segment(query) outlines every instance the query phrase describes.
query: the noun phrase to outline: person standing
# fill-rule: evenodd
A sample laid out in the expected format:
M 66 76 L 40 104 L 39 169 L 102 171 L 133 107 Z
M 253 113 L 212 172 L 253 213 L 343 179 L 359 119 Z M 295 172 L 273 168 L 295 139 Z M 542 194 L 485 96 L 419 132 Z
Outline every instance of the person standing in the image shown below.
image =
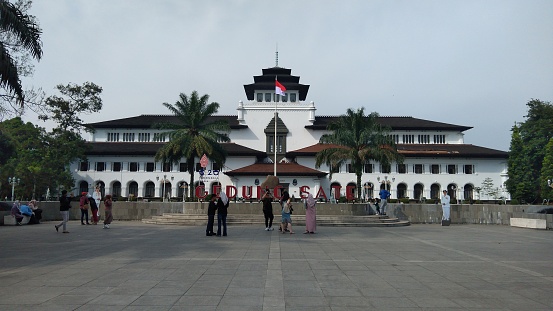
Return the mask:
M 89 200 L 87 196 L 88 193 L 86 192 L 82 192 L 81 195 L 79 202 L 79 206 L 81 211 L 81 224 L 84 225 L 85 225 L 84 220 L 86 220 L 86 224 L 89 225 L 90 225 L 88 218 L 89 217 L 88 213 L 89 205 Z
M 109 229 L 111 227 L 109 227 L 113 219 L 112 210 L 112 206 L 113 202 L 112 200 L 112 196 L 108 194 L 108 195 L 105 196 L 104 204 L 105 208 L 105 215 L 103 228 L 105 229 Z
M 206 236 L 213 236 L 214 234 L 213 228 L 214 226 L 214 221 L 215 213 L 217 209 L 217 205 L 216 200 L 217 202 L 217 197 L 216 195 L 212 195 L 208 207 L 208 221 L 206 229 Z
M 306 211 L 305 216 L 306 228 L 304 234 L 314 234 L 316 230 L 316 201 L 310 192 L 309 194 L 304 204 L 305 204 Z
M 62 217 L 62 221 L 60 224 L 56 225 L 55 226 L 56 231 L 58 232 L 60 227 L 63 226 L 63 233 L 69 233 L 69 231 L 67 231 L 67 224 L 69 217 L 69 208 L 71 208 L 70 201 L 71 203 L 71 198 L 67 196 L 67 192 L 68 191 L 64 190 L 62 191 L 62 195 L 60 198 L 60 213 Z
M 381 215 L 386 215 L 386 213 L 387 201 L 390 196 L 390 192 L 387 190 L 385 186 L 384 187 L 384 188 L 380 190 L 379 194 L 381 202 L 380 209 Z
M 96 202 L 88 193 L 87 198 L 87 199 L 89 203 L 91 215 L 90 219 L 92 223 L 92 224 L 97 225 L 98 219 L 97 215 L 98 211 L 98 205 L 97 207 Z
M 218 225 L 217 236 L 221 236 L 221 226 L 223 226 L 222 234 L 223 236 L 227 236 L 227 225 L 226 221 L 227 217 L 227 210 L 229 206 L 229 201 L 228 197 L 224 191 L 221 191 L 220 196 L 217 203 L 218 219 Z
M 96 186 L 94 191 L 92 195 L 92 198 L 95 203 L 93 205 L 91 200 L 91 209 L 92 217 L 91 217 L 94 224 L 97 224 L 100 216 L 99 211 L 101 205 L 101 201 L 102 195 L 100 189 L 100 187 Z M 95 209 L 92 207 L 95 206 Z
M 281 212 L 281 227 L 280 229 L 284 235 L 287 229 L 291 233 L 289 234 L 294 234 L 293 229 L 292 231 L 291 209 L 291 200 L 289 195 L 287 191 L 285 189 L 284 191 L 281 200 L 282 211 Z
M 275 229 L 272 226 L 274 218 L 272 203 L 274 199 L 269 189 L 267 189 L 261 200 L 263 205 L 263 210 L 265 221 L 266 231 L 271 231 Z
M 441 201 L 443 213 L 442 220 L 449 221 L 450 221 L 450 197 L 447 193 L 447 190 L 443 190 L 443 196 L 441 197 Z

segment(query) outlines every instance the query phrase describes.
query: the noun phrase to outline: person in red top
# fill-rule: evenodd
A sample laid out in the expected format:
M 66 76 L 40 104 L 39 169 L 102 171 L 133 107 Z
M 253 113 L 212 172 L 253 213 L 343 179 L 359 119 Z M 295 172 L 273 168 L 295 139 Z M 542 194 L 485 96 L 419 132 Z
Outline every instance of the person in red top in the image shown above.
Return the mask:
M 89 225 L 90 225 L 88 218 L 89 200 L 87 196 L 87 192 L 82 192 L 81 194 L 79 206 L 81 211 L 81 224 L 84 225 L 85 225 L 84 221 L 86 218 L 86 224 Z

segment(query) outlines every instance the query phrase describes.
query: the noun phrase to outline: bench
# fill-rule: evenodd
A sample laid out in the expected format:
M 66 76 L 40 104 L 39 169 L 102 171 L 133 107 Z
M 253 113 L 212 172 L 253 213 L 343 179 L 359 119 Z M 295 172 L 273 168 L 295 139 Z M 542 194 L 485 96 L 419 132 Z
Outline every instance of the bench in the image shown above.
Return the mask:
M 510 225 L 514 227 L 530 228 L 535 229 L 547 229 L 546 219 L 540 219 L 518 218 L 510 218 Z
M 4 218 L 4 225 L 16 225 L 16 221 L 14 216 L 10 215 L 5 215 Z M 28 224 L 31 218 L 31 217 L 25 215 L 24 214 L 23 219 L 21 222 L 22 225 L 27 224 Z

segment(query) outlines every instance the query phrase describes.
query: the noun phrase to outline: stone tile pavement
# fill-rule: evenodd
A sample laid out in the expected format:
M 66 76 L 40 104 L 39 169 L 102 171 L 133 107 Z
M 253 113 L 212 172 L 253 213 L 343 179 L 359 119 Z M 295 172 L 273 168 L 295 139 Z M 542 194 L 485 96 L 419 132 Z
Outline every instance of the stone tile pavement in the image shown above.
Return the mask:
M 164 226 L 143 224 L 139 222 L 114 222 L 111 229 L 102 229 L 101 225 L 82 226 L 76 221 L 70 221 L 68 234 L 56 233 L 53 222 L 21 227 L 0 226 L 0 310 L 256 310 L 277 311 L 412 310 L 553 310 L 553 232 L 492 225 L 453 225 L 447 228 L 436 225 L 412 225 L 407 227 L 375 228 L 320 227 L 316 235 L 303 235 L 300 227 L 295 228 L 297 234 L 281 234 L 277 231 L 268 232 L 256 226 L 231 226 L 227 237 L 206 237 L 204 227 Z

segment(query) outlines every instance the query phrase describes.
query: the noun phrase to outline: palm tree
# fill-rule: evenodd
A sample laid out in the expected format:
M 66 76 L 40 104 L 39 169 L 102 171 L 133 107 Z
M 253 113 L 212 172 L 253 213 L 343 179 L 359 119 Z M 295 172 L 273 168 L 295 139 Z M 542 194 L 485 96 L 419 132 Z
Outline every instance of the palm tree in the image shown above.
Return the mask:
M 218 111 L 219 104 L 215 102 L 208 103 L 209 97 L 207 94 L 199 97 L 197 92 L 193 91 L 189 97 L 183 93 L 179 94 L 179 100 L 173 105 L 167 103 L 163 103 L 179 121 L 175 123 L 162 123 L 153 125 L 155 128 L 163 130 L 171 130 L 166 132 L 169 138 L 169 142 L 162 146 L 157 152 L 155 156 L 156 161 L 160 160 L 164 163 L 172 162 L 177 164 L 184 156 L 187 164 L 187 170 L 190 175 L 190 187 L 194 186 L 194 173 L 195 167 L 194 158 L 201 157 L 205 154 L 212 160 L 222 165 L 226 159 L 226 153 L 219 142 L 230 142 L 228 135 L 230 128 L 227 122 L 223 120 L 216 120 L 210 122 L 209 118 Z M 191 191 L 191 197 L 193 197 L 195 192 Z
M 30 52 L 33 58 L 40 60 L 43 53 L 40 39 L 41 31 L 33 16 L 28 15 L 23 12 L 15 5 L 5 0 L 0 0 L 0 31 L 2 34 L 2 39 L 0 42 L 0 86 L 4 87 L 15 94 L 18 100 L 22 105 L 24 100 L 23 89 L 21 84 L 17 62 L 14 59 L 9 52 L 16 51 L 21 48 Z
M 392 129 L 382 126 L 378 121 L 379 115 L 375 112 L 365 116 L 363 107 L 354 112 L 351 108 L 347 110 L 346 115 L 340 116 L 338 120 L 329 124 L 328 129 L 333 133 L 325 134 L 320 138 L 320 143 L 331 145 L 316 154 L 316 167 L 319 168 L 323 163 L 329 166 L 331 175 L 333 167 L 338 167 L 347 162 L 350 162 L 357 177 L 357 197 L 359 201 L 361 197 L 361 179 L 364 165 L 370 163 L 370 161 L 377 161 L 385 165 L 389 164 L 393 161 L 402 162 L 402 158 L 389 134 Z

